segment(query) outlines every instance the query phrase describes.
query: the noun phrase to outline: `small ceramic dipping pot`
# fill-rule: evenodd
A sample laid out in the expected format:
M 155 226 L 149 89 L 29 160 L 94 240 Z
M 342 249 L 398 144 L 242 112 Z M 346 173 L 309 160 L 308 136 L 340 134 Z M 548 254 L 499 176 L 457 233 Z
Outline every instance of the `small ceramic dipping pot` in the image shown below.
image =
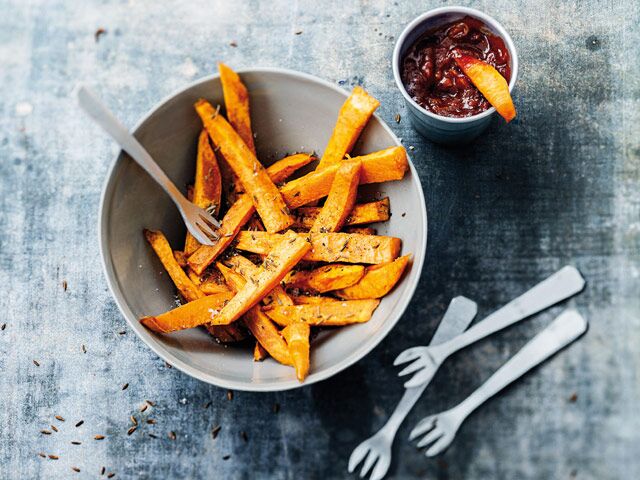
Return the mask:
M 509 53 L 510 59 L 511 77 L 509 83 L 509 91 L 511 92 L 516 82 L 518 71 L 518 55 L 514 44 L 510 36 L 501 24 L 491 17 L 477 10 L 470 8 L 453 6 L 433 9 L 419 16 L 409 23 L 398 38 L 393 54 L 393 70 L 395 81 L 405 100 L 411 122 L 415 129 L 424 137 L 437 143 L 452 145 L 469 142 L 482 133 L 488 126 L 496 109 L 492 107 L 478 114 L 467 117 L 449 117 L 436 114 L 419 105 L 408 93 L 402 80 L 401 74 L 402 62 L 407 52 L 418 38 L 427 31 L 453 21 L 469 16 L 482 21 L 489 29 L 493 33 L 503 39 Z

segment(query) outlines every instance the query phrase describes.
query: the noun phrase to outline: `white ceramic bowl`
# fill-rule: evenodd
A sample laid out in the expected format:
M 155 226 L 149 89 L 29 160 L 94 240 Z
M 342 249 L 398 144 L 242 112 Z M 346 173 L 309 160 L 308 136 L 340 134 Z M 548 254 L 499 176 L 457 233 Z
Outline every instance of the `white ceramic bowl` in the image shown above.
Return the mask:
M 415 129 L 426 138 L 437 143 L 452 145 L 469 142 L 478 136 L 488 127 L 495 112 L 495 108 L 491 108 L 474 116 L 460 118 L 437 115 L 418 104 L 407 92 L 401 77 L 401 63 L 407 51 L 420 36 L 428 30 L 462 18 L 467 15 L 480 20 L 485 23 L 492 32 L 503 39 L 510 55 L 511 77 L 509 83 L 509 92 L 513 90 L 518 74 L 518 57 L 516 48 L 510 36 L 501 24 L 488 15 L 475 9 L 466 7 L 451 6 L 433 9 L 419 16 L 409 23 L 399 37 L 394 48 L 392 64 L 395 81 L 405 100 L 411 122 Z
M 161 229 L 174 247 L 182 247 L 185 228 L 175 207 L 157 184 L 125 154 L 121 153 L 109 173 L 103 192 L 100 210 L 100 245 L 106 277 L 117 304 L 136 334 L 165 361 L 193 377 L 225 388 L 256 391 L 274 391 L 300 387 L 293 370 L 270 359 L 258 363 L 253 361 L 250 348 L 218 345 L 204 329 L 198 328 L 166 335 L 153 334 L 137 322 L 140 316 L 157 314 L 175 307 L 175 288 L 142 235 L 143 228 Z M 334 375 L 365 356 L 388 334 L 406 309 L 416 288 L 424 261 L 427 235 L 426 209 L 421 184 L 412 164 L 403 181 L 361 187 L 366 195 L 382 194 L 390 197 L 393 216 L 390 221 L 376 226 L 380 234 L 403 238 L 403 253 L 413 254 L 413 263 L 399 285 L 382 301 L 369 323 L 321 332 L 312 344 L 310 374 L 303 385 L 308 385 Z M 259 158 L 266 164 L 294 151 L 322 151 L 331 133 L 340 107 L 349 93 L 327 82 L 306 74 L 278 69 L 252 69 L 239 72 L 250 91 L 253 126 Z M 193 103 L 202 96 L 215 104 L 224 104 L 218 75 L 198 81 L 164 100 L 141 120 L 134 130 L 136 136 L 173 181 L 181 188 L 193 179 L 197 139 L 202 125 L 193 108 Z M 354 153 L 368 153 L 398 144 L 399 140 L 382 120 L 374 115 L 354 149 Z

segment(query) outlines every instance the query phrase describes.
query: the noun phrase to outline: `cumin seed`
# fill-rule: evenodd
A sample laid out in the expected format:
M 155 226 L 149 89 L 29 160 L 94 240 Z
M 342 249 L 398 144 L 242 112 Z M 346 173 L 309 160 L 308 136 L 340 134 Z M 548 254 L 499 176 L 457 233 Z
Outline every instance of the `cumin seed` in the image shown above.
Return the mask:
M 83 353 L 85 353 L 86 355 L 87 351 L 86 347 L 83 343 L 82 345 L 82 349 Z
M 77 441 L 71 441 L 71 444 L 76 445 L 81 445 L 81 442 Z
M 151 433 L 148 433 L 148 436 L 152 438 L 156 439 L 159 438 L 155 435 Z
M 81 471 L 79 468 L 74 466 L 75 467 L 71 467 L 72 470 L 78 473 Z
M 75 426 L 76 428 L 81 426 L 84 422 L 85 421 L 81 420 L 75 424 Z
M 38 455 L 39 456 L 42 458 L 46 458 L 46 456 L 43 452 L 39 452 Z
M 230 459 L 231 455 L 227 454 L 228 455 L 225 455 L 221 458 L 226 461 L 226 460 Z
M 175 432 L 174 431 L 170 431 L 168 434 L 168 438 L 174 441 L 175 441 L 177 437 Z
M 99 474 L 103 475 L 104 475 L 104 474 L 106 470 L 107 469 L 103 466 L 101 469 L 101 473 Z
M 44 430 L 44 429 L 40 431 L 41 434 L 50 435 L 52 434 L 52 432 L 48 430 Z
M 127 435 L 129 436 L 133 434 L 137 429 L 137 426 L 132 426 L 134 427 L 129 428 L 128 432 L 127 430 Z
M 36 360 L 34 358 L 33 363 L 34 365 L 38 367 L 40 366 L 40 363 Z
M 156 420 L 154 419 L 149 419 L 145 422 L 148 424 L 156 424 Z
M 113 478 L 116 474 L 112 472 L 111 474 L 110 472 L 107 476 L 107 478 Z
M 147 410 L 148 406 L 149 405 L 145 404 L 140 408 L 140 412 L 143 412 Z
M 94 438 L 96 440 L 102 440 L 106 437 L 103 435 L 95 435 Z
M 47 458 L 54 460 L 58 460 L 59 458 L 59 456 L 51 454 L 47 456 L 49 457 Z
M 0 330 L 4 331 L 7 325 L 8 324 L 4 323 L 0 326 Z
M 154 402 L 149 400 L 145 400 L 146 403 L 150 406 L 154 407 L 157 404 Z
M 138 424 L 138 423 L 136 419 L 132 414 L 130 417 L 130 419 L 133 424 L 133 425 L 137 426 Z
M 227 397 L 228 401 L 232 401 L 233 399 L 233 391 L 229 390 L 227 392 Z
M 221 427 L 222 426 L 218 425 L 217 426 L 213 428 L 211 433 L 213 439 L 216 439 L 221 429 Z
M 396 123 L 400 123 L 401 119 L 401 117 L 399 113 L 395 115 L 395 119 Z
M 53 425 L 51 425 L 52 430 L 56 432 L 60 431 Z
M 129 385 L 130 384 L 126 383 L 122 386 L 122 389 L 123 391 L 127 389 Z
M 62 416 L 57 415 L 56 414 L 54 418 L 62 422 L 66 421 L 65 420 Z
M 62 285 L 63 291 L 67 292 L 68 284 L 66 280 L 64 280 L 62 281 Z

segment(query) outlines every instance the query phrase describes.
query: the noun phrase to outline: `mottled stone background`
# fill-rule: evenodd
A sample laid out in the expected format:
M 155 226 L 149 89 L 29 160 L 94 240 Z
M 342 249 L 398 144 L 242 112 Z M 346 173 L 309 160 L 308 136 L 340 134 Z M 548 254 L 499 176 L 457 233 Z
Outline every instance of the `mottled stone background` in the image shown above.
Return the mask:
M 579 266 L 590 284 L 572 303 L 591 320 L 591 329 L 582 340 L 488 403 L 464 424 L 453 446 L 438 459 L 427 460 L 405 441 L 411 426 L 423 416 L 459 402 L 550 320 L 559 307 L 476 345 L 448 362 L 399 433 L 389 478 L 488 479 L 640 479 L 640 132 L 639 3 L 635 1 L 525 1 L 461 2 L 484 10 L 504 23 L 520 50 L 521 70 L 515 94 L 519 117 L 507 127 L 497 118 L 483 139 L 464 149 L 444 149 L 421 140 L 405 120 L 401 97 L 395 88 L 389 63 L 394 41 L 406 23 L 425 10 L 448 3 L 386 0 L 313 2 L 273 1 L 56 1 L 0 0 L 0 324 L 7 325 L 0 333 L 0 478 L 96 478 L 103 466 L 119 478 L 347 479 L 346 462 L 351 450 L 385 421 L 403 392 L 390 362 L 403 348 L 427 341 L 451 296 L 464 294 L 478 301 L 482 316 L 567 262 Z M 167 366 L 132 334 L 110 297 L 99 260 L 96 221 L 101 184 L 116 152 L 114 144 L 81 114 L 69 95 L 77 80 L 92 84 L 129 127 L 159 100 L 194 79 L 211 73 L 220 58 L 234 67 L 281 66 L 312 73 L 345 86 L 362 84 L 383 102 L 379 113 L 413 150 L 412 156 L 422 180 L 429 208 L 429 248 L 421 284 L 409 311 L 385 341 L 361 362 L 330 380 L 305 388 L 277 394 L 235 393 L 231 401 L 224 390 L 201 383 Z M 130 415 L 157 420 L 127 436 Z M 38 433 L 53 423 L 60 431 L 49 436 Z M 38 452 L 60 456 L 59 460 L 40 459 Z M 145 398 L 157 403 L 140 414 Z M 216 440 L 210 433 L 215 425 L 222 425 Z

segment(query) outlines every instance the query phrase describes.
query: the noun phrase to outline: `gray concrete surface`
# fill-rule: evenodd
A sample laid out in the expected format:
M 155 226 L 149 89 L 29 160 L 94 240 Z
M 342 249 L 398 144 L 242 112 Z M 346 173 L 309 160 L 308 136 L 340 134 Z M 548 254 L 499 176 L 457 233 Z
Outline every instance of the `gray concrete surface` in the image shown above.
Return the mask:
M 411 426 L 423 416 L 459 402 L 558 313 L 559 307 L 476 345 L 448 362 L 399 433 L 389 478 L 488 479 L 640 479 L 640 288 L 640 107 L 639 2 L 581 2 L 525 1 L 463 2 L 495 15 L 511 33 L 520 51 L 521 75 L 514 95 L 519 116 L 508 128 L 496 119 L 486 136 L 468 148 L 444 149 L 421 140 L 404 119 L 397 125 L 392 118 L 405 113 L 389 67 L 394 38 L 414 15 L 447 2 L 388 1 L 270 2 L 95 0 L 85 2 L 0 0 L 0 324 L 7 324 L 0 332 L 0 478 L 96 478 L 103 465 L 118 478 L 347 479 L 346 460 L 353 447 L 383 423 L 402 393 L 390 361 L 404 348 L 428 340 L 449 298 L 462 293 L 478 301 L 482 316 L 567 262 L 579 266 L 590 285 L 573 304 L 590 319 L 591 329 L 582 340 L 488 403 L 465 423 L 452 447 L 438 459 L 427 460 L 405 441 Z M 430 218 L 428 257 L 419 290 L 407 314 L 387 339 L 364 360 L 328 381 L 299 390 L 275 394 L 236 393 L 230 401 L 225 391 L 196 381 L 167 367 L 131 333 L 112 300 L 101 271 L 95 230 L 100 188 L 116 150 L 113 144 L 81 115 L 68 94 L 78 79 L 94 85 L 113 110 L 130 126 L 161 98 L 194 79 L 210 73 L 220 58 L 233 67 L 282 66 L 316 74 L 346 87 L 361 83 L 383 102 L 379 112 L 412 150 L 426 193 Z M 156 419 L 128 437 L 129 416 Z M 146 398 L 157 403 L 141 414 L 139 410 Z M 58 460 L 39 458 L 38 452 L 60 456 Z M 53 423 L 60 432 L 40 434 Z M 96 41 L 93 34 L 101 27 L 107 31 Z M 218 424 L 222 428 L 214 440 L 210 431 Z

